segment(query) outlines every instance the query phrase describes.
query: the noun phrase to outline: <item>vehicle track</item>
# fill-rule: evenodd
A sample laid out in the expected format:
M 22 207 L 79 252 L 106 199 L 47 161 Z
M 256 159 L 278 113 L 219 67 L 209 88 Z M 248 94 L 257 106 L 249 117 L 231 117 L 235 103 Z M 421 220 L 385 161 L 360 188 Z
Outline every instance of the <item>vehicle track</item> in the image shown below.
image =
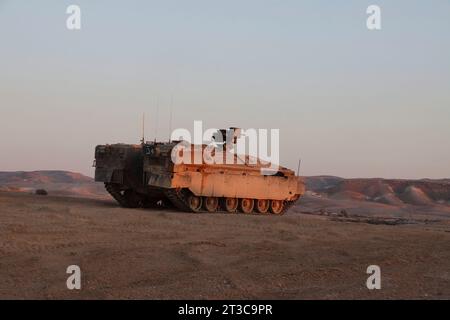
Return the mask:
M 189 195 L 187 191 L 181 190 L 172 189 L 168 189 L 164 192 L 166 196 L 176 208 L 182 211 L 200 213 L 210 213 L 206 210 L 202 209 L 198 211 L 195 211 L 190 208 L 188 201 L 188 197 Z M 284 201 L 284 206 L 282 212 L 278 215 L 281 215 L 288 211 L 295 203 L 297 201 Z M 223 209 L 221 205 L 219 205 L 217 212 L 230 213 Z M 253 214 L 267 215 L 258 213 L 253 209 Z

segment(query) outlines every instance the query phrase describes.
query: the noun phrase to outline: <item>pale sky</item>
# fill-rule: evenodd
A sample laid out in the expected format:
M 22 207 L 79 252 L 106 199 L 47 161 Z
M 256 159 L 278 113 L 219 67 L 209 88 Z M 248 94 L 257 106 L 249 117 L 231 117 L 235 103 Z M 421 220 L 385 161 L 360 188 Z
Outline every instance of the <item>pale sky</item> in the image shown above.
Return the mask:
M 158 139 L 167 139 L 170 101 L 173 95 L 173 127 L 193 128 L 193 120 L 203 120 L 206 127 L 280 128 L 281 164 L 296 170 L 298 158 L 302 159 L 302 175 L 328 174 L 347 177 L 422 178 L 450 178 L 450 2 L 445 0 L 421 1 L 334 1 L 192 0 L 186 1 L 0 0 L 0 171 L 53 169 L 70 170 L 93 176 L 92 162 L 95 145 L 114 142 L 139 143 L 142 112 L 147 116 L 147 140 L 153 140 L 158 122 Z M 82 30 L 69 32 L 66 27 L 66 9 L 71 3 L 81 6 Z M 366 9 L 371 3 L 381 6 L 382 30 L 370 32 L 366 27 Z M 156 100 L 160 106 L 156 119 Z

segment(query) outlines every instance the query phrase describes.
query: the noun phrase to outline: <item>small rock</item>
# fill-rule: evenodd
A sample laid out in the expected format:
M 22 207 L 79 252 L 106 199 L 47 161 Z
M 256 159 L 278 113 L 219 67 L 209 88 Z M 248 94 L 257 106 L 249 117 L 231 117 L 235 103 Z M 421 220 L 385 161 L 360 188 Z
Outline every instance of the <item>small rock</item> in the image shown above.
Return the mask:
M 345 209 L 341 209 L 343 210 L 340 210 L 340 216 L 344 217 L 348 217 L 348 214 L 346 210 Z

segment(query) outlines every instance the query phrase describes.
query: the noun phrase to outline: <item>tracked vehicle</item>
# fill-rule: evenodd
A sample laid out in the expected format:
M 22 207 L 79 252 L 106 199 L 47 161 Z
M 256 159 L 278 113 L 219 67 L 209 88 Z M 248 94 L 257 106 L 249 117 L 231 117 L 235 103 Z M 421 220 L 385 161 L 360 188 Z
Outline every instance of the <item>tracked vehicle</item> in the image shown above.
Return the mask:
M 193 145 L 181 141 L 165 142 L 149 142 L 138 145 L 127 145 L 121 144 L 96 146 L 96 169 L 95 180 L 104 182 L 108 192 L 124 207 L 145 207 L 163 203 L 174 206 L 181 211 L 194 212 L 214 212 L 271 214 L 281 215 L 293 205 L 305 191 L 304 183 L 297 177 L 293 171 L 279 166 L 275 172 L 259 161 L 251 161 L 250 156 L 241 156 L 231 152 L 233 142 L 224 138 L 224 143 L 211 151 L 207 145 Z M 194 162 L 196 155 L 201 154 L 203 160 L 206 152 L 210 157 L 223 160 L 218 162 Z M 225 137 L 227 130 L 220 130 L 220 134 Z

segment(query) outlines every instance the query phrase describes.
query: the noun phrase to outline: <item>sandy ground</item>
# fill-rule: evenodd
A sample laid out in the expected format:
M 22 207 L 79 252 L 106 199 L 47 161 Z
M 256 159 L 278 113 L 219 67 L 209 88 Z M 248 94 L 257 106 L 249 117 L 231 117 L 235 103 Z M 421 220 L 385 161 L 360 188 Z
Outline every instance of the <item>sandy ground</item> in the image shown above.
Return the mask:
M 121 209 L 112 201 L 5 193 L 0 193 L 0 298 L 73 299 L 139 298 L 150 299 L 298 299 L 317 298 L 321 299 L 416 298 L 450 298 L 450 225 L 447 221 L 398 225 L 376 225 L 365 223 L 337 221 L 331 217 L 300 214 L 291 211 L 282 217 L 215 214 L 193 214 L 174 212 L 167 210 Z M 373 264 L 380 265 L 382 274 L 382 289 L 369 291 L 366 287 L 366 267 Z M 79 265 L 82 272 L 82 289 L 71 291 L 66 288 L 66 267 L 73 264 Z

